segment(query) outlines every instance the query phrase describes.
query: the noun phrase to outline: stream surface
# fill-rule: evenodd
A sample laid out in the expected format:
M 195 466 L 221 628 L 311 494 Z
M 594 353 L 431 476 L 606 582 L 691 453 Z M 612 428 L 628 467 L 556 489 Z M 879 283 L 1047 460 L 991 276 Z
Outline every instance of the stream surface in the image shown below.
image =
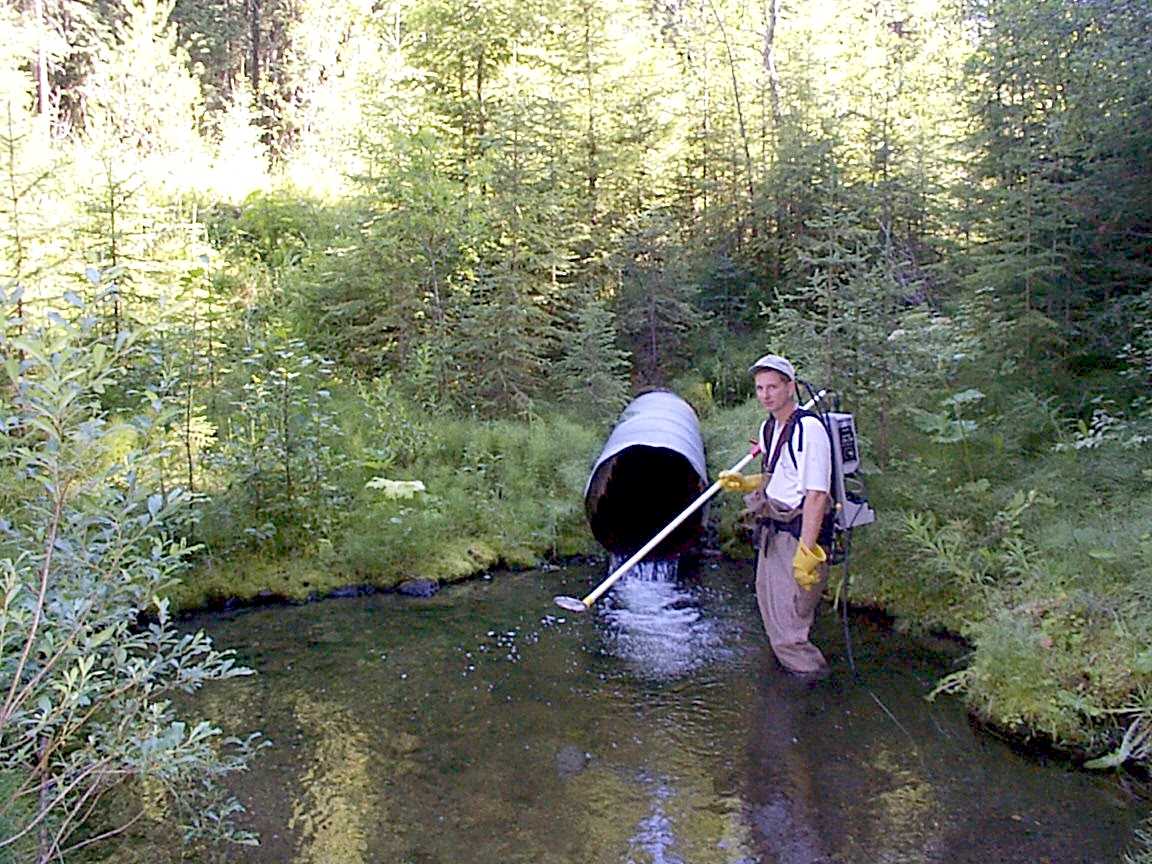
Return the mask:
M 850 864 L 1118 862 L 1145 808 L 1108 779 L 1018 754 L 998 739 L 973 729 L 956 699 L 924 699 L 956 660 L 936 644 L 899 635 L 862 617 L 853 620 L 852 631 L 859 682 L 848 671 L 839 621 L 822 609 L 814 638 L 832 661 L 833 675 L 816 684 L 801 684 L 778 670 L 761 629 L 747 565 L 719 563 L 670 581 L 628 576 L 593 614 L 572 615 L 552 605 L 553 594 L 583 595 L 606 575 L 599 567 L 498 574 L 419 599 L 390 594 L 205 616 L 192 620 L 260 674 L 209 688 L 196 698 L 196 707 L 235 734 L 259 729 L 273 743 L 233 785 L 249 812 L 245 822 L 263 835 L 261 847 L 235 850 L 234 861 L 297 864 Z

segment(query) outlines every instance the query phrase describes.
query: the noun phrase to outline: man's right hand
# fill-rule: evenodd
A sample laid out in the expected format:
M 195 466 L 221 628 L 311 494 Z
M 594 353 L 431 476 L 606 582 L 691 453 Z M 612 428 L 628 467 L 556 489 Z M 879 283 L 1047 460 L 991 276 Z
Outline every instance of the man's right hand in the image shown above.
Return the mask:
M 760 487 L 762 480 L 762 474 L 743 475 L 734 471 L 726 470 L 720 472 L 717 479 L 723 491 L 732 492 L 749 493 L 754 492 Z

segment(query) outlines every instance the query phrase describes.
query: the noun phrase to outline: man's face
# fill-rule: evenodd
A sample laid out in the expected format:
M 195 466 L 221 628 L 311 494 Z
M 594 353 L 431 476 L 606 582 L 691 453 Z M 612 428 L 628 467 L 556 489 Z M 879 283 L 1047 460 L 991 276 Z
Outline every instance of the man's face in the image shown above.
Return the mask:
M 778 411 L 795 399 L 795 383 L 782 374 L 773 370 L 764 370 L 756 373 L 754 377 L 757 401 L 769 412 Z

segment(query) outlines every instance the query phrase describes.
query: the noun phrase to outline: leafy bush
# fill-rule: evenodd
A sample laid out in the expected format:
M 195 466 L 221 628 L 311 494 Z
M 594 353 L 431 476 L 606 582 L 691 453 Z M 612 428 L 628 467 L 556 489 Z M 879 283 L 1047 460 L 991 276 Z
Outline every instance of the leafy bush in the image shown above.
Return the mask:
M 311 204 L 296 193 L 277 191 L 272 193 L 253 192 L 238 209 L 223 204 L 211 214 L 208 226 L 213 244 L 218 247 L 229 247 L 236 253 L 254 258 L 276 271 L 299 262 L 312 244 L 325 242 L 316 238 L 326 235 L 325 211 Z
M 1152 680 L 1152 623 L 1152 532 L 1152 495 L 1138 466 L 1138 447 L 1126 436 L 1080 432 L 1092 436 L 1091 446 L 1051 448 L 1053 440 L 1073 441 L 1047 401 L 1030 400 L 1031 412 L 1010 410 L 984 416 L 983 445 L 971 450 L 966 482 L 949 471 L 951 443 L 905 440 L 902 454 L 872 487 L 881 518 L 860 540 L 859 584 L 868 596 L 920 624 L 942 626 L 964 634 L 974 644 L 968 667 L 945 680 L 941 688 L 962 694 L 977 713 L 1022 735 L 1041 734 L 1059 743 L 1101 753 L 1124 754 L 1121 760 L 1147 761 L 1148 751 L 1122 744 L 1140 720 Z M 1037 456 L 1026 462 L 1007 458 L 1014 448 L 987 446 L 998 435 L 1005 441 L 1031 439 Z
M 1152 864 L 1152 818 L 1145 822 L 1144 826 L 1136 831 L 1136 838 L 1137 849 L 1125 855 L 1124 864 Z
M 32 843 L 37 861 L 56 860 L 144 819 L 178 822 L 187 838 L 255 842 L 235 824 L 240 805 L 220 787 L 220 779 L 245 767 L 254 750 L 254 741 L 223 740 L 212 723 L 182 721 L 169 700 L 174 693 L 193 691 L 206 682 L 249 674 L 201 633 L 183 635 L 173 625 L 163 595 L 183 566 L 187 548 L 165 535 L 164 522 L 184 504 L 179 490 L 161 494 L 139 482 L 154 454 L 124 448 L 98 398 L 113 382 L 122 336 L 113 348 L 94 342 L 85 329 L 59 323 L 43 333 L 3 344 L 11 389 L 4 390 L 3 521 L 0 525 L 0 682 L 0 786 L 0 849 Z M 117 788 L 134 791 L 138 805 L 126 822 L 92 831 L 103 798 Z
M 969 628 L 974 650 L 966 668 L 947 677 L 938 685 L 935 692 L 963 692 L 979 716 L 1024 736 L 1039 732 L 1056 742 L 1085 744 L 1085 719 L 1099 719 L 1103 713 L 1102 707 L 1085 688 L 1070 688 L 1064 664 L 1071 658 L 1057 649 L 1037 622 L 1013 609 L 1005 609 Z

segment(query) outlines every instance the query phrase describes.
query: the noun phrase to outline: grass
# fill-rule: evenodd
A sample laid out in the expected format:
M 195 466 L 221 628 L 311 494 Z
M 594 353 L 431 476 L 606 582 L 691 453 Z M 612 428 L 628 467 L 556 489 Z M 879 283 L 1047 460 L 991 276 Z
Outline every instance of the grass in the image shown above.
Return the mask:
M 973 646 L 969 664 L 947 685 L 963 694 L 975 714 L 1022 737 L 1040 736 L 1058 745 L 1097 755 L 1117 743 L 1123 730 L 1119 712 L 1152 686 L 1152 494 L 1139 469 L 1138 453 L 1117 445 L 1067 452 L 1040 449 L 1032 459 L 1012 459 L 1012 449 L 984 448 L 976 460 L 977 480 L 964 482 L 947 475 L 950 453 L 923 442 L 904 449 L 905 459 L 872 483 L 882 521 L 860 537 L 861 559 L 855 591 L 920 625 L 941 626 L 965 636 Z M 1021 509 L 1014 505 L 1026 499 L 1033 503 Z
M 407 414 L 406 444 L 381 465 L 382 441 L 401 437 L 395 428 L 372 431 L 349 421 L 349 468 L 341 476 L 348 508 L 335 516 L 329 536 L 298 537 L 285 550 L 282 531 L 276 543 L 254 544 L 237 532 L 231 548 L 217 532 L 215 542 L 227 551 L 202 558 L 174 594 L 174 603 L 182 610 L 216 605 L 230 599 L 248 601 L 271 598 L 301 601 L 356 583 L 387 590 L 408 579 L 423 578 L 446 582 L 467 578 L 497 566 L 528 567 L 545 559 L 592 552 L 596 548 L 583 520 L 583 491 L 587 470 L 601 442 L 599 433 L 559 415 L 524 423 L 509 421 L 484 422 L 460 417 L 417 417 Z M 395 497 L 366 485 L 371 476 L 421 482 L 427 490 L 408 497 Z M 238 527 L 246 523 L 242 516 L 234 513 L 230 521 Z

